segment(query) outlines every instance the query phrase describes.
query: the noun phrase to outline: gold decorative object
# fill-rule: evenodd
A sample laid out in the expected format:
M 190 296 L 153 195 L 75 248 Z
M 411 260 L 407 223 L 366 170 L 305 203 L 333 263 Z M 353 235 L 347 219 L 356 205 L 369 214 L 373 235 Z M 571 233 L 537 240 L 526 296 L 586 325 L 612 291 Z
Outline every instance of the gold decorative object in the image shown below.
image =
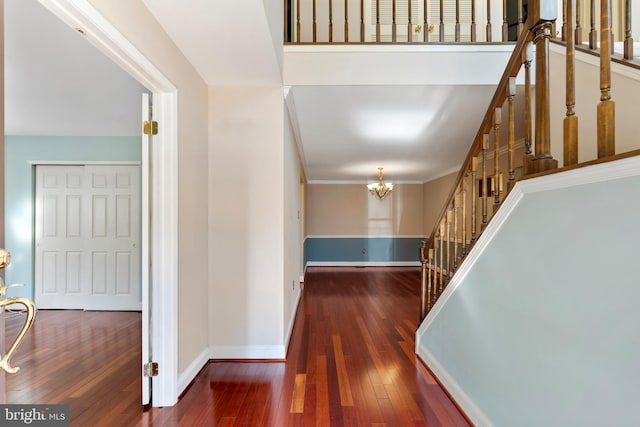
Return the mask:
M 379 171 L 378 176 L 378 182 L 369 184 L 366 186 L 372 195 L 376 195 L 382 200 L 389 194 L 393 191 L 393 183 L 383 183 L 382 167 L 379 167 L 378 170 Z
M 26 317 L 25 322 L 14 340 L 10 346 L 6 354 L 0 358 L 0 368 L 8 373 L 15 373 L 19 371 L 20 367 L 12 367 L 10 364 L 11 357 L 33 323 L 36 311 L 35 303 L 27 298 L 23 297 L 0 298 L 0 313 L 3 307 L 9 306 L 15 304 L 19 304 L 24 306 L 26 310 Z M 0 249 L 0 268 L 6 267 L 10 262 L 10 253 L 4 249 Z M 0 277 L 0 297 L 5 297 L 8 287 L 25 286 L 22 284 L 4 285 Z
M 4 307 L 15 304 L 19 304 L 24 306 L 26 310 L 26 316 L 25 321 L 20 331 L 10 346 L 7 352 L 0 360 L 0 369 L 1 369 L 8 373 L 17 373 L 20 368 L 18 367 L 12 367 L 10 364 L 10 359 L 13 354 L 31 326 L 35 317 L 36 309 L 35 304 L 30 300 L 24 297 L 12 297 L 8 298 L 0 299 L 0 307 Z M 2 292 L 6 292 L 6 288 L 4 285 Z
M 7 250 L 3 249 L 0 249 L 0 269 L 6 267 L 10 262 L 10 254 Z

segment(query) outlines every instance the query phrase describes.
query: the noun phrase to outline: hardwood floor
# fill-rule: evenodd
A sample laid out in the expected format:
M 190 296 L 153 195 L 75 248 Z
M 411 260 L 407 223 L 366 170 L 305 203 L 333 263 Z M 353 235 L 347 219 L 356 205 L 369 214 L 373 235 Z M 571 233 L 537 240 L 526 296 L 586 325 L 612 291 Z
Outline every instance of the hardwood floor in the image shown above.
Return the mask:
M 414 268 L 309 268 L 286 362 L 244 362 L 214 361 L 206 365 L 176 405 L 170 408 L 153 408 L 143 412 L 139 404 L 140 317 L 138 313 L 40 312 L 24 346 L 16 355 L 14 364 L 23 370 L 8 381 L 8 398 L 10 403 L 69 403 L 74 426 L 383 426 L 469 426 L 466 420 L 414 354 L 414 334 L 419 316 L 419 270 Z M 7 334 L 11 336 L 20 319 L 7 317 Z
M 141 317 L 139 312 L 98 312 L 67 310 L 42 310 L 37 313 L 34 325 L 14 355 L 11 365 L 20 367 L 20 372 L 7 376 L 6 393 L 8 403 L 69 404 L 72 426 L 120 425 L 125 426 L 135 425 L 142 413 L 140 368 L 141 354 Z M 6 313 L 5 341 L 9 344 L 23 323 L 23 314 Z

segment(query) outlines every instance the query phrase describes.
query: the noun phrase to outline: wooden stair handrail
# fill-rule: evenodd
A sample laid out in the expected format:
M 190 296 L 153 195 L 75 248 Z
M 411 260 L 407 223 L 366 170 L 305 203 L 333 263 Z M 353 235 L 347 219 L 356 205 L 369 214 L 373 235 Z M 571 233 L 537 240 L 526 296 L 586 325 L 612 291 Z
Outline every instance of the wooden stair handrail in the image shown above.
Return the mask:
M 434 228 L 429 237 L 428 242 L 433 242 L 438 230 L 438 225 L 444 218 L 449 207 L 455 196 L 458 186 L 465 176 L 471 164 L 472 158 L 479 154 L 482 144 L 483 135 L 488 134 L 493 126 L 493 117 L 495 109 L 501 106 L 505 101 L 510 77 L 516 77 L 522 66 L 522 58 L 528 43 L 532 41 L 535 34 L 529 30 L 532 28 L 528 20 L 524 25 L 523 30 L 515 46 L 511 56 L 507 64 L 489 105 L 476 135 L 473 143 L 466 157 L 456 178 L 455 183 L 447 198 L 443 209 L 437 218 Z
M 528 146 L 524 161 L 524 173 L 540 172 L 557 168 L 557 161 L 550 157 L 548 48 L 555 16 L 549 6 L 553 0 L 534 0 L 530 5 L 529 19 L 523 24 L 521 32 L 469 150 L 456 177 L 454 184 L 428 238 L 419 249 L 423 273 L 421 318 L 424 318 L 448 283 L 456 269 L 468 253 L 466 235 L 462 240 L 462 251 L 458 251 L 458 222 L 459 200 L 466 198 L 466 181 L 470 174 L 474 188 L 480 153 L 482 160 L 482 226 L 479 233 L 475 233 L 476 224 L 472 223 L 472 231 L 469 248 L 473 245 L 488 222 L 487 207 L 488 194 L 493 191 L 494 201 L 493 213 L 501 205 L 502 179 L 499 163 L 500 151 L 499 131 L 502 121 L 502 108 L 508 98 L 509 154 L 509 181 L 507 185 L 507 192 L 514 186 L 515 180 L 513 120 L 514 120 L 513 99 L 515 92 L 515 79 L 525 64 L 529 64 L 532 58 L 529 50 L 530 44 L 536 44 L 536 156 L 530 155 Z M 487 155 L 489 151 L 489 134 L 493 132 L 494 175 L 487 175 Z M 529 67 L 526 66 L 525 87 L 529 90 Z M 472 208 L 475 214 L 475 191 L 472 191 Z M 452 248 L 450 228 L 453 223 L 454 239 Z M 527 107 L 525 122 L 531 124 Z M 493 177 L 491 188 L 487 187 L 489 177 Z M 425 274 L 425 269 L 440 274 Z M 445 227 L 446 237 L 442 236 Z M 458 252 L 463 255 L 458 259 Z
M 551 156 L 550 109 L 549 43 L 552 37 L 554 21 L 553 0 L 534 0 L 530 7 L 529 19 L 524 25 L 517 42 L 461 168 L 456 177 L 454 185 L 428 239 L 420 247 L 420 259 L 423 270 L 423 303 L 420 316 L 425 317 L 488 222 L 487 207 L 488 196 L 493 190 L 495 198 L 493 215 L 502 203 L 501 169 L 499 165 L 500 147 L 498 134 L 502 120 L 501 113 L 504 104 L 508 100 L 509 118 L 508 169 L 509 177 L 506 192 L 510 191 L 516 180 L 514 168 L 513 99 L 515 92 L 512 81 L 525 65 L 525 154 L 522 167 L 524 176 L 519 179 L 526 179 L 632 156 L 640 155 L 640 149 L 616 154 L 615 147 L 615 104 L 611 97 L 611 25 L 609 17 L 610 0 L 601 0 L 600 32 L 600 102 L 597 106 L 597 160 L 578 162 L 578 120 L 575 110 L 575 71 L 574 58 L 578 33 L 574 34 L 573 22 L 574 14 L 572 1 L 563 2 L 567 16 L 563 17 L 563 37 L 566 42 L 566 116 L 563 123 L 563 167 L 558 167 L 558 161 Z M 471 238 L 468 242 L 463 231 L 461 256 L 458 260 L 457 214 L 460 196 L 464 202 L 468 177 L 472 183 Z M 535 154 L 531 153 L 531 129 L 529 72 L 531 60 L 528 48 L 530 43 L 536 46 Z M 481 185 L 479 189 L 482 193 L 482 218 L 480 231 L 476 234 L 476 195 L 478 164 L 481 160 L 482 164 Z M 494 175 L 487 175 L 487 155 L 489 151 L 489 134 L 494 132 Z M 451 237 L 448 230 L 453 221 L 454 227 L 453 253 L 455 259 L 450 263 L 451 249 Z M 626 59 L 620 61 L 627 66 L 638 68 L 638 61 Z M 590 39 L 594 39 L 593 10 L 591 16 L 592 33 Z M 629 44 L 630 37 L 626 34 L 624 43 Z M 595 54 L 594 47 L 590 46 L 588 53 Z M 627 20 L 631 12 L 627 1 Z M 487 185 L 489 178 L 493 178 L 491 188 Z M 580 28 L 580 22 L 576 18 L 576 30 Z M 623 56 L 632 56 L 632 51 L 625 52 Z M 462 220 L 466 226 L 465 211 Z M 592 9 L 596 0 L 591 0 Z

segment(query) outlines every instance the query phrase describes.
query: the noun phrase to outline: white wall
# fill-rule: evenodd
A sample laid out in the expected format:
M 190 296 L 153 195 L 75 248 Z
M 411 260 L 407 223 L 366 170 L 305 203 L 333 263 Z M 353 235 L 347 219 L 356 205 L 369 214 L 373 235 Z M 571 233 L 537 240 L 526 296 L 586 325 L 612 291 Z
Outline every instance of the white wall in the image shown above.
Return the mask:
M 438 45 L 368 45 L 350 44 L 325 46 L 321 45 L 289 45 L 284 48 L 283 76 L 285 85 L 380 85 L 391 84 L 414 85 L 495 85 L 501 76 L 513 50 L 512 44 L 471 45 Z M 474 70 L 472 74 L 466 70 Z
M 288 111 L 285 107 L 284 140 L 285 157 L 284 162 L 284 278 L 283 286 L 284 304 L 283 319 L 285 343 L 288 343 L 292 330 L 296 310 L 301 293 L 300 281 L 303 276 L 302 263 L 302 250 L 304 203 L 304 192 L 301 186 L 305 181 L 304 172 L 300 161 Z
M 178 238 L 178 349 L 178 376 L 190 380 L 189 373 L 195 375 L 206 360 L 207 352 L 207 300 L 208 284 L 207 196 L 207 88 L 203 81 L 151 15 L 140 0 L 90 0 L 91 4 L 169 79 L 178 90 L 178 159 L 178 208 L 177 234 Z
M 597 105 L 600 100 L 599 58 L 585 53 L 576 52 L 576 104 L 575 109 L 579 124 L 579 162 L 597 159 Z M 616 153 L 622 153 L 638 148 L 637 139 L 637 101 L 640 88 L 640 70 L 618 64 L 612 63 L 611 94 L 615 107 Z M 550 75 L 557 77 L 550 80 L 550 104 L 552 155 L 562 166 L 563 158 L 562 138 L 563 132 L 563 120 L 566 115 L 565 68 L 566 59 L 564 47 L 552 43 L 550 51 Z
M 284 211 L 284 112 L 283 89 L 279 87 L 209 87 L 209 276 L 209 341 L 212 358 L 284 358 L 283 286 L 284 222 L 287 215 Z
M 284 11 L 283 13 L 284 3 L 282 0 L 262 0 L 263 5 L 269 29 L 271 35 L 271 39 L 280 71 L 282 71 L 284 32 Z
M 438 377 L 476 425 L 487 426 L 634 426 L 640 424 L 640 414 L 634 405 L 640 390 L 640 371 L 636 366 L 640 355 L 639 312 L 637 308 L 640 290 L 637 284 L 637 242 L 640 237 L 637 216 L 640 205 L 640 158 L 636 157 L 521 182 L 516 186 L 467 259 L 463 263 L 417 333 L 417 352 Z

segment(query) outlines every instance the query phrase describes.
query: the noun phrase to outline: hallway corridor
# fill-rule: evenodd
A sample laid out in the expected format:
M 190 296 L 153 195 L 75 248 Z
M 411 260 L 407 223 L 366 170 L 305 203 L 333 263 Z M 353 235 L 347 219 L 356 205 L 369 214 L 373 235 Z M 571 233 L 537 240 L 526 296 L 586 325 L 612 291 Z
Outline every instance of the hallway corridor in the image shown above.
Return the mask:
M 299 307 L 286 362 L 264 362 L 258 363 L 215 361 L 208 364 L 201 372 L 175 408 L 154 408 L 144 414 L 140 425 L 227 426 L 418 426 L 469 426 L 467 422 L 421 362 L 414 356 L 414 335 L 419 317 L 420 268 L 349 268 L 309 267 L 307 271 L 302 299 Z

